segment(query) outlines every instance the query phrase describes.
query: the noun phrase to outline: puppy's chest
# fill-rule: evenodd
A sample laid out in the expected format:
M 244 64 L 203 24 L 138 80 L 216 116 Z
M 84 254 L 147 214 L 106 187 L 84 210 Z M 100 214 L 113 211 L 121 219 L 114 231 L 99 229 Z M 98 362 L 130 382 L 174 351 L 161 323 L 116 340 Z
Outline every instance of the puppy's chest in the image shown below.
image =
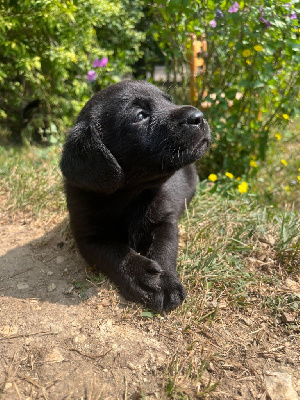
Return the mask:
M 120 240 L 126 243 L 139 252 L 148 247 L 152 239 L 152 233 L 156 225 L 167 219 L 170 211 L 166 202 L 153 191 L 149 192 L 148 191 L 143 193 L 131 201 L 125 200 L 119 202 L 118 206 L 111 207 L 113 203 L 108 206 L 101 208 L 101 212 L 97 219 L 97 224 L 108 239 L 115 240 Z

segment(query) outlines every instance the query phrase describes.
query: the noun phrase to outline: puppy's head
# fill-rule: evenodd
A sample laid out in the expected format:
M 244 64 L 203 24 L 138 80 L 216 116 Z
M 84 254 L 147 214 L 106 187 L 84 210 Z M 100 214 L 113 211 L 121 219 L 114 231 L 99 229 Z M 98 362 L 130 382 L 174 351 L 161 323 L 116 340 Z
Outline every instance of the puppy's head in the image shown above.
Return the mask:
M 168 175 L 185 165 L 189 164 L 200 158 L 210 145 L 210 131 L 201 111 L 191 106 L 178 106 L 172 103 L 170 98 L 156 87 L 144 81 L 123 81 L 99 92 L 90 99 L 79 114 L 75 127 L 71 130 L 64 148 L 61 163 L 61 169 L 66 178 L 73 184 L 80 187 L 109 194 L 122 187 L 131 176 L 147 178 Z

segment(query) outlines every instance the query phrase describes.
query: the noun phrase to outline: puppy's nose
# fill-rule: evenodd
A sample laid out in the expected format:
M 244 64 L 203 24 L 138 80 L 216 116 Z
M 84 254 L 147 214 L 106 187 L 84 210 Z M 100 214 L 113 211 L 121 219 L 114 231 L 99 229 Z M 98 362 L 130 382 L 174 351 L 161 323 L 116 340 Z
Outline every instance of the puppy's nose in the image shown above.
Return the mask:
M 188 115 L 187 116 L 187 120 L 186 120 L 188 124 L 193 125 L 201 125 L 203 121 L 203 113 L 200 111 L 196 109 L 194 110 L 190 110 Z

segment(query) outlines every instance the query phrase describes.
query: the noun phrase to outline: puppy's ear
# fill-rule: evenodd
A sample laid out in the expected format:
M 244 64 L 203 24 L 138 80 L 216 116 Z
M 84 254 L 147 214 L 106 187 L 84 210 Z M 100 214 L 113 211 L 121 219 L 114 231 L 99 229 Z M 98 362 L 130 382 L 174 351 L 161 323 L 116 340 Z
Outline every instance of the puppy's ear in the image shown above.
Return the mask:
M 122 169 L 115 158 L 103 143 L 99 133 L 94 131 L 90 125 L 84 121 L 80 121 L 72 128 L 64 146 L 60 166 L 62 172 L 65 177 L 70 183 L 81 188 L 101 193 L 110 194 L 116 191 L 123 184 L 124 174 Z

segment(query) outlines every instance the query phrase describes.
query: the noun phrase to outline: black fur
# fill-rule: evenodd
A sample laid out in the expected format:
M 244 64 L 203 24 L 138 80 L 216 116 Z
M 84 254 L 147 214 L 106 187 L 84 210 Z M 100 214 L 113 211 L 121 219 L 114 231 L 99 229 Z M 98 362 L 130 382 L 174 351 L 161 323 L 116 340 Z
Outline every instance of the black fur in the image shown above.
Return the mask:
M 186 295 L 185 290 L 178 278 L 176 271 L 176 265 L 178 241 L 178 221 L 185 207 L 194 194 L 197 182 L 196 169 L 191 163 L 200 158 L 210 144 L 210 135 L 209 128 L 200 111 L 191 106 L 177 106 L 172 103 L 168 96 L 151 84 L 141 81 L 123 81 L 99 92 L 90 99 L 79 114 L 76 124 L 70 132 L 64 147 L 61 162 L 61 169 L 65 178 L 65 186 L 71 226 L 79 250 L 88 263 L 100 269 L 117 285 L 122 295 L 127 299 L 143 303 L 147 307 L 160 311 L 173 309 L 180 305 Z

